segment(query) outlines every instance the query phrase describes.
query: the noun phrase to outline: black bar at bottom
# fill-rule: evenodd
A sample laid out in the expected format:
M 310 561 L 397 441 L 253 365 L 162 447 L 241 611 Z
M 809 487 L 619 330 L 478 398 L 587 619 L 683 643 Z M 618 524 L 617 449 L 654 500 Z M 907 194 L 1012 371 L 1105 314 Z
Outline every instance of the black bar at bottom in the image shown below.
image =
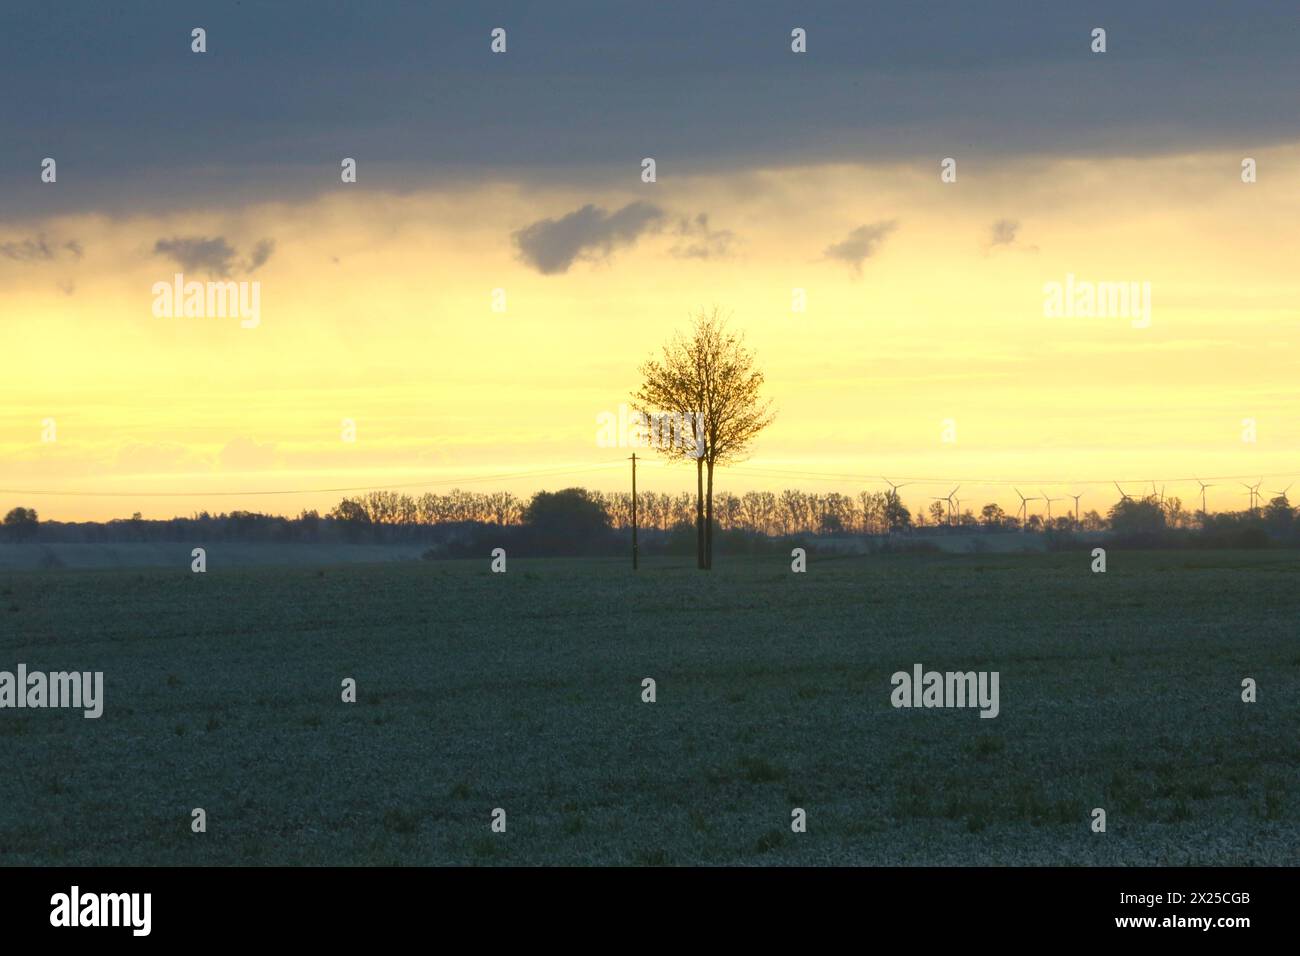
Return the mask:
M 615 869 L 65 868 L 0 869 L 0 922 L 7 942 L 34 936 L 51 942 L 74 933 L 79 944 L 142 939 L 206 943 L 289 940 L 298 946 L 316 941 L 333 946 L 409 933 L 468 931 L 495 935 L 534 928 L 538 940 L 560 933 L 578 938 L 594 932 L 624 934 L 626 941 L 657 936 L 680 922 L 734 939 L 782 933 L 845 931 L 861 936 L 886 927 L 910 927 L 925 942 L 1094 938 L 1186 939 L 1193 935 L 1230 944 L 1261 931 L 1273 935 L 1294 927 L 1295 870 L 1282 868 L 694 869 Z M 115 922 L 118 926 L 85 926 L 83 922 Z

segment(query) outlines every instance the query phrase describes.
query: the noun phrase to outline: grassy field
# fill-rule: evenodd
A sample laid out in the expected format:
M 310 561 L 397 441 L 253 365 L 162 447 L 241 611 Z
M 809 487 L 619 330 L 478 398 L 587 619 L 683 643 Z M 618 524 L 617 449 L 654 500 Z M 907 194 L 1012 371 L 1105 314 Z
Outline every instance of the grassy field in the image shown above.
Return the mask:
M 635 577 L 621 561 L 510 561 L 508 574 L 489 574 L 488 560 L 190 572 L 187 559 L 172 570 L 0 571 L 0 669 L 104 670 L 106 707 L 99 721 L 57 710 L 0 710 L 0 864 L 1294 864 L 1300 856 L 1300 555 L 1290 552 L 1110 552 L 1108 573 L 1090 574 L 1087 553 L 1015 556 L 901 555 L 814 560 L 800 576 L 783 560 L 722 560 L 710 576 L 677 562 L 648 563 Z M 999 670 L 1002 715 L 890 707 L 890 675 L 918 663 L 939 670 Z M 358 680 L 359 703 L 340 702 L 342 678 Z M 1108 833 L 1089 831 L 1091 808 L 1107 809 Z M 1258 680 L 1259 703 L 1241 702 L 1241 679 Z M 207 810 L 208 833 L 190 832 L 193 807 Z M 657 680 L 657 703 L 641 703 L 641 678 Z M 807 833 L 791 833 L 791 808 L 807 810 Z M 494 807 L 507 810 L 507 833 L 489 832 Z
M 0 542 L 0 572 L 15 570 L 94 569 L 99 570 L 189 566 L 193 542 L 35 543 Z M 416 544 L 374 545 L 369 544 L 249 543 L 235 541 L 209 545 L 207 550 L 219 552 L 221 568 L 321 566 L 417 559 L 427 548 Z

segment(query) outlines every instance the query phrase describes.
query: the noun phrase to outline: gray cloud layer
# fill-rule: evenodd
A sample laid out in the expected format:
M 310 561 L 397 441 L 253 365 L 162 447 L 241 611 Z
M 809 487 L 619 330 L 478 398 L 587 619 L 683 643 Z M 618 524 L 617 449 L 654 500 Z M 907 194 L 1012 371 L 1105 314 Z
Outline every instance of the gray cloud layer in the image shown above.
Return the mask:
M 1297 138 L 1300 92 L 1296 9 L 1289 2 L 1184 0 L 1175 6 L 1101 0 L 1082 12 L 1074 4 L 942 0 L 877 8 L 854 0 L 827 0 L 805 8 L 776 0 L 715 4 L 666 0 L 643 6 L 577 0 L 561 5 L 502 1 L 488 18 L 472 4 L 320 4 L 303 0 L 244 5 L 140 0 L 130 4 L 10 5 L 0 37 L 0 85 L 7 93 L 0 119 L 0 197 L 10 215 L 104 207 L 128 210 L 319 193 L 337 187 L 340 157 L 359 158 L 359 188 L 397 189 L 488 178 L 575 183 L 627 181 L 647 154 L 660 160 L 660 176 L 825 161 L 867 162 L 957 155 L 965 171 L 1012 156 L 1148 154 L 1185 149 L 1256 149 Z M 509 53 L 490 54 L 488 30 L 499 23 L 508 29 Z M 47 155 L 59 159 L 59 183 L 40 183 L 38 160 Z M 189 30 L 200 22 L 208 29 L 208 54 L 190 53 Z M 1091 54 L 1089 31 L 1106 27 L 1109 53 Z M 808 30 L 808 53 L 790 52 L 791 27 Z

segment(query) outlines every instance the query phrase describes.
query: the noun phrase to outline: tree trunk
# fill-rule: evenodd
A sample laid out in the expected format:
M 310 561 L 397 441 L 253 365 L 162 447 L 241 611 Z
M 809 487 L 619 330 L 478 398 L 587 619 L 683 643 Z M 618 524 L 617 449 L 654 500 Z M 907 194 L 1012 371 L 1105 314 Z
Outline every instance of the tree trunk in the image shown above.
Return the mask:
M 709 462 L 707 466 L 708 477 L 707 482 L 707 488 L 705 526 L 705 568 L 710 570 L 712 566 L 713 512 L 713 463 Z
M 706 566 L 705 523 L 704 512 L 703 468 L 704 464 L 703 458 L 697 458 L 697 518 L 696 522 L 697 538 L 697 568 L 703 570 Z

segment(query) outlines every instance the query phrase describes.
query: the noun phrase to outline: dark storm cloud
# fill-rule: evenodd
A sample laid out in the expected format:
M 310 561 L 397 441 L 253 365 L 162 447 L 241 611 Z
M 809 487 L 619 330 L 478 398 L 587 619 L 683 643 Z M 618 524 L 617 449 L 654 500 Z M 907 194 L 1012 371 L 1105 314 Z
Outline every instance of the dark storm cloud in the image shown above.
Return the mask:
M 557 219 L 543 219 L 515 232 L 513 236 L 520 258 L 543 274 L 565 273 L 577 259 L 597 259 L 607 257 L 616 247 L 632 245 L 643 234 L 656 228 L 662 221 L 664 214 L 658 207 L 642 202 L 633 202 L 612 213 L 590 204 Z
M 236 266 L 240 265 L 237 261 L 237 251 L 223 236 L 213 238 L 201 237 L 178 237 L 156 240 L 153 253 L 173 259 L 184 271 L 199 271 L 218 278 L 228 277 Z M 242 264 L 242 272 L 252 272 L 268 260 L 274 249 L 274 240 L 263 239 L 256 244 L 249 260 Z
M 875 254 L 883 240 L 898 227 L 894 219 L 860 226 L 849 233 L 845 239 L 831 245 L 825 250 L 824 255 L 827 259 L 837 260 L 849 264 L 856 274 L 860 273 L 862 264 L 865 260 Z
M 338 188 L 339 159 L 354 155 L 360 162 L 359 188 L 393 189 L 491 179 L 564 184 L 634 182 L 644 155 L 660 160 L 660 175 L 741 170 L 802 163 L 961 158 L 963 171 L 1037 155 L 1145 155 L 1175 150 L 1256 149 L 1297 138 L 1300 86 L 1296 9 L 1290 3 L 1187 1 L 1175 6 L 1106 1 L 1087 5 L 940 0 L 875 6 L 854 0 L 832 0 L 804 7 L 774 0 L 711 4 L 672 0 L 642 6 L 579 0 L 564 4 L 496 3 L 489 17 L 473 4 L 223 4 L 142 0 L 129 4 L 10 5 L 0 29 L 0 171 L 0 200 L 11 215 L 106 207 L 125 211 L 305 195 Z M 38 163 L 46 155 L 60 163 L 57 185 L 40 183 Z M 508 53 L 489 52 L 489 30 L 499 24 L 508 30 Z M 209 53 L 190 52 L 190 28 L 206 27 Z M 1090 53 L 1090 30 L 1106 27 L 1109 53 Z M 790 52 L 790 29 L 807 29 L 808 53 Z

